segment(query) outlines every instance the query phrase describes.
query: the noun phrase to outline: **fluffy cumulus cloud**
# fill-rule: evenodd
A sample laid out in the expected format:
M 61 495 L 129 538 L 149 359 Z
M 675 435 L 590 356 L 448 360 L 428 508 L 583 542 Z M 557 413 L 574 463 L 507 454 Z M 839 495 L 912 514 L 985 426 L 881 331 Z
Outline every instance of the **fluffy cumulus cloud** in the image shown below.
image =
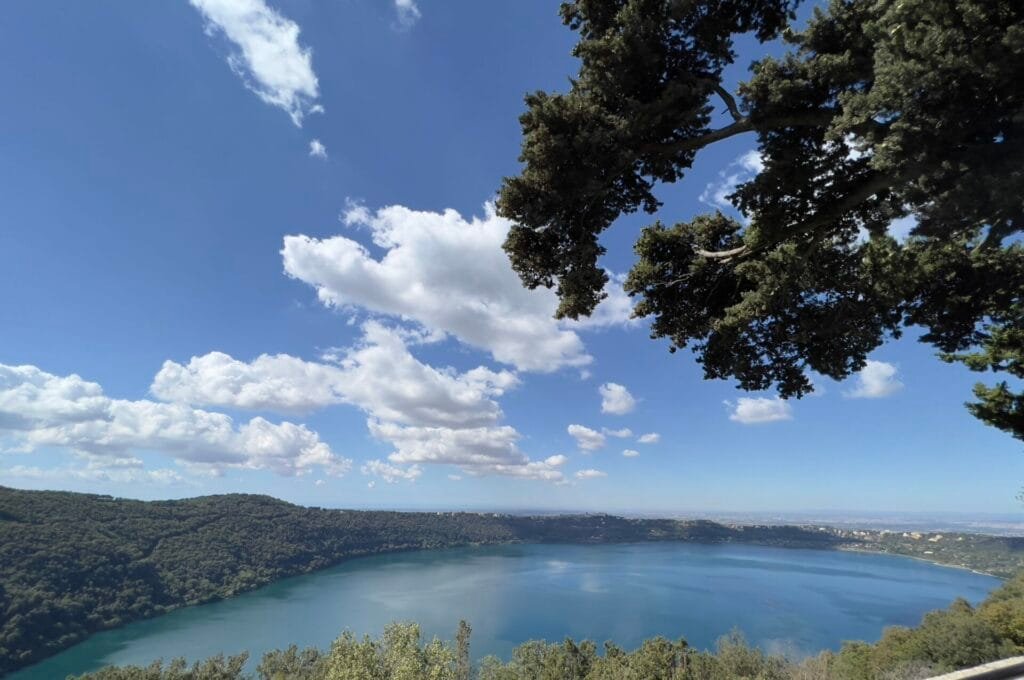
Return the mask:
M 93 468 L 138 468 L 133 451 L 159 452 L 193 468 L 218 471 L 230 468 L 265 469 L 284 475 L 304 474 L 317 467 L 330 474 L 343 474 L 351 462 L 335 454 L 315 433 L 304 426 L 288 422 L 275 424 L 258 417 L 238 426 L 225 414 L 197 409 L 181 404 L 113 399 L 105 395 L 98 384 L 86 381 L 76 375 L 60 376 L 47 373 L 33 366 L 9 366 L 0 364 L 0 433 L 20 450 L 31 450 L 41 447 L 61 447 L 70 449 L 89 461 Z
M 404 426 L 371 420 L 369 426 L 372 435 L 393 445 L 396 449 L 387 457 L 392 463 L 405 465 L 428 464 L 443 464 L 456 466 L 473 476 L 496 475 L 553 481 L 563 480 L 563 474 L 559 469 L 566 461 L 564 456 L 552 456 L 540 461 L 533 461 L 518 448 L 519 432 L 510 426 L 466 428 Z
M 642 444 L 656 444 L 660 442 L 660 433 L 646 433 L 640 436 L 637 441 Z
M 763 397 L 752 398 L 748 397 L 740 397 L 735 404 L 728 401 L 724 403 L 731 409 L 730 420 L 746 425 L 767 423 L 792 419 L 792 408 L 788 402 L 778 397 L 769 398 Z
M 421 17 L 421 13 L 415 0 L 394 0 L 394 3 L 398 19 L 399 26 L 403 28 L 409 28 L 415 24 Z
M 333 350 L 323 362 L 312 362 L 285 355 L 265 355 L 246 363 L 224 354 L 214 353 L 192 358 L 186 365 L 167 361 L 155 379 L 150 391 L 160 398 L 174 403 L 288 412 L 306 412 L 336 404 L 354 405 L 367 413 L 370 432 L 377 439 L 394 446 L 387 463 L 370 461 L 362 471 L 388 480 L 418 478 L 424 464 L 455 465 L 470 475 L 498 475 L 560 481 L 561 456 L 535 462 L 518 448 L 519 432 L 510 426 L 499 424 L 503 414 L 495 399 L 520 383 L 515 373 L 478 367 L 463 373 L 435 368 L 417 360 L 409 350 L 408 339 L 425 340 L 424 336 L 370 321 L 364 324 L 362 340 L 349 349 Z
M 150 391 L 161 400 L 190 404 L 283 412 L 304 413 L 341 403 L 357 406 L 376 419 L 410 425 L 434 425 L 472 427 L 495 423 L 501 416 L 501 410 L 493 399 L 519 383 L 514 373 L 479 367 L 461 374 L 450 370 L 439 370 L 419 361 L 411 353 L 401 331 L 371 321 L 363 325 L 363 337 L 357 345 L 332 355 L 334 362 L 312 362 L 286 355 L 263 355 L 250 362 L 243 362 L 218 352 L 192 358 L 186 365 L 166 361 L 154 380 Z
M 261 0 L 190 0 L 191 4 L 203 15 L 209 35 L 221 33 L 235 46 L 228 58 L 229 65 L 243 80 L 247 87 L 263 101 L 286 111 L 297 126 L 301 126 L 304 115 L 323 109 L 315 103 L 319 95 L 317 78 L 313 70 L 311 50 L 299 43 L 300 28 L 295 22 L 285 17 Z
M 871 360 L 868 360 L 864 368 L 857 373 L 854 387 L 845 394 L 851 398 L 882 398 L 899 391 L 905 386 L 897 377 L 897 368 L 890 363 Z
M 602 413 L 617 415 L 624 415 L 634 410 L 636 401 L 626 387 L 620 384 L 608 382 L 600 386 L 598 390 L 602 399 L 601 408 Z
M 488 205 L 483 218 L 465 219 L 455 211 L 427 212 L 394 206 L 372 212 L 361 206 L 350 206 L 342 220 L 349 227 L 367 229 L 374 245 L 384 252 L 379 259 L 356 240 L 342 235 L 321 239 L 300 235 L 285 237 L 282 252 L 285 273 L 314 287 L 321 302 L 333 308 L 358 308 L 415 322 L 436 334 L 450 334 L 465 343 L 491 353 L 494 359 L 524 371 L 550 372 L 564 367 L 581 367 L 592 361 L 573 325 L 552 318 L 558 302 L 554 292 L 546 289 L 524 289 L 501 247 L 510 225 Z M 593 322 L 607 326 L 628 323 L 628 315 L 615 311 L 617 294 L 611 296 L 612 307 L 599 306 Z
M 602 428 L 602 433 L 607 436 L 618 438 L 628 438 L 633 436 L 633 432 L 628 428 L 616 429 Z
M 578 479 L 592 479 L 605 477 L 608 475 L 604 472 L 599 470 L 593 469 L 585 469 L 576 472 L 575 475 Z
M 328 157 L 327 151 L 325 145 L 318 139 L 314 139 L 310 141 L 309 150 L 309 156 L 311 157 L 325 159 Z
M 632 449 L 626 449 L 622 451 L 622 456 L 631 458 L 633 457 L 637 457 L 640 455 L 639 451 Z
M 594 451 L 601 448 L 605 445 L 606 441 L 605 435 L 597 431 L 585 426 L 577 424 L 570 424 L 566 431 L 575 439 L 577 444 L 580 449 L 586 452 Z

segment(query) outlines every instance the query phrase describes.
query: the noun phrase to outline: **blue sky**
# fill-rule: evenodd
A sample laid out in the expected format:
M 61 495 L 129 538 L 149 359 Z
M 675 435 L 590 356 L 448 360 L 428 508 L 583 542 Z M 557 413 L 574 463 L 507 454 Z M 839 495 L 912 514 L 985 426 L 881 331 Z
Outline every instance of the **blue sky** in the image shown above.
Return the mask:
M 200 0 L 146 4 L 122 0 L 103 3 L 14 3 L 0 25 L 0 77 L 5 93 L 0 126 L 0 483 L 25 488 L 61 488 L 152 499 L 238 491 L 267 493 L 304 504 L 347 507 L 558 508 L 620 511 L 885 510 L 1014 512 L 1024 471 L 1019 442 L 976 422 L 962 407 L 977 376 L 940 362 L 912 336 L 878 349 L 866 373 L 841 384 L 821 379 L 819 395 L 789 403 L 738 391 L 729 382 L 705 382 L 690 353 L 668 354 L 666 342 L 649 340 L 645 322 L 628 321 L 629 301 L 615 290 L 594 321 L 576 327 L 551 320 L 552 295 L 521 290 L 498 247 L 507 225 L 487 208 L 503 176 L 516 173 L 523 92 L 567 88 L 573 36 L 557 19 L 557 2 L 485 3 L 462 0 Z M 737 138 L 705 151 L 685 181 L 662 190 L 662 219 L 677 221 L 711 209 L 723 188 L 757 166 L 751 138 Z M 622 218 L 606 236 L 608 271 L 628 272 L 636 232 L 654 218 L 644 215 Z M 734 78 L 764 49 L 744 40 Z

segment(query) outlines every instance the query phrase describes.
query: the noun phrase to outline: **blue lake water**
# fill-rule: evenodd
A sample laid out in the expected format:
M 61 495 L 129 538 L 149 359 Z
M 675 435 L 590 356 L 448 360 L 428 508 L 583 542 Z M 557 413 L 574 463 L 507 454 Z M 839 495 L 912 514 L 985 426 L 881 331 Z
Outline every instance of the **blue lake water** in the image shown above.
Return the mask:
M 378 635 L 388 621 L 418 620 L 426 637 L 452 638 L 460 617 L 471 623 L 473 657 L 495 654 L 506 658 L 514 646 L 530 639 L 610 639 L 629 649 L 651 636 L 684 637 L 694 646 L 709 647 L 734 628 L 767 651 L 803 656 L 854 639 L 877 640 L 886 625 L 916 625 L 926 611 L 947 606 L 957 596 L 976 603 L 1001 583 L 996 578 L 893 556 L 735 545 L 650 543 L 621 545 L 525 545 L 467 548 L 386 555 L 358 559 L 309 575 L 292 578 L 222 602 L 187 608 L 97 635 L 37 665 L 9 676 L 13 680 L 51 680 L 113 664 L 142 664 L 183 655 L 192 660 L 220 653 L 251 652 L 250 667 L 254 667 L 263 651 L 292 644 L 326 647 L 342 630 Z

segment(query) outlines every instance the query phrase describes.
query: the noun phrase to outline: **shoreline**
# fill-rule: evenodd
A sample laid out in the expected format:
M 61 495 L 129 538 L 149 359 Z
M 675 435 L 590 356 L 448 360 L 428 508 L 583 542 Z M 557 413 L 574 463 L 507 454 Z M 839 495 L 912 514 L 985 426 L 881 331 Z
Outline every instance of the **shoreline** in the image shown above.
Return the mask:
M 1008 581 L 1010 577 L 1002 576 L 988 572 L 983 571 L 962 565 L 947 563 L 919 556 L 881 550 L 859 549 L 861 548 L 839 546 L 833 549 L 840 551 L 851 552 L 857 552 L 867 554 L 885 555 L 911 559 L 938 566 L 965 571 L 979 575 L 994 578 L 1002 582 Z

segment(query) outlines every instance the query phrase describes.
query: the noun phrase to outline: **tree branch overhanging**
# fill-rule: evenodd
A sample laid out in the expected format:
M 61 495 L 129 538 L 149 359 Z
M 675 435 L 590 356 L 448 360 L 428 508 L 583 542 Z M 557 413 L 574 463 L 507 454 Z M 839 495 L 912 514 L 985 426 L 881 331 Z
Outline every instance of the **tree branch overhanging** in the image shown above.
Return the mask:
M 725 127 L 709 131 L 696 137 L 691 137 L 667 143 L 648 144 L 640 148 L 641 153 L 659 153 L 668 154 L 699 150 L 714 143 L 742 133 L 763 129 L 785 127 L 814 127 L 828 125 L 836 115 L 836 111 L 831 109 L 824 109 L 798 113 L 789 114 L 757 120 L 756 122 L 749 117 L 740 117 Z
M 774 239 L 757 249 L 764 250 L 780 244 L 789 237 L 815 236 L 825 227 L 830 225 L 848 211 L 852 210 L 876 194 L 892 186 L 899 180 L 883 173 L 871 173 L 861 181 L 860 186 L 848 191 L 843 198 L 829 205 L 828 209 L 820 211 L 807 220 L 801 222 L 786 230 L 783 237 Z M 698 248 L 694 249 L 695 254 L 708 259 L 715 259 L 726 262 L 753 252 L 746 244 L 735 248 L 721 251 L 711 251 Z
M 745 119 L 738 107 L 735 99 L 732 94 L 725 89 L 720 84 L 716 84 L 715 91 L 724 102 L 726 105 L 734 121 L 739 121 Z

